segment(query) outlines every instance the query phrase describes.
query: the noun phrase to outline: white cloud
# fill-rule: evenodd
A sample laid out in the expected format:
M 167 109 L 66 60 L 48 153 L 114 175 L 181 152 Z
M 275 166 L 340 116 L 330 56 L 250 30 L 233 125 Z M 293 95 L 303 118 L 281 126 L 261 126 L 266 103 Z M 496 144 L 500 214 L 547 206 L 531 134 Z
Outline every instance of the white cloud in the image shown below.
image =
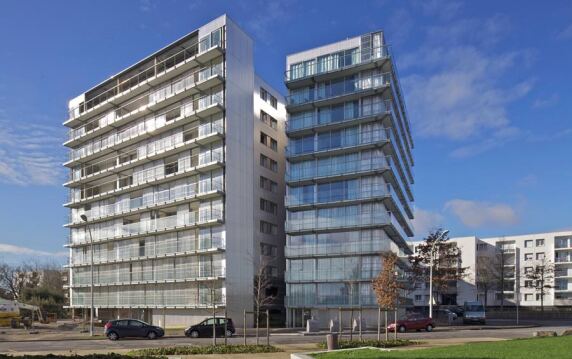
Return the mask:
M 557 37 L 560 39 L 572 39 L 572 24 L 570 24 L 559 33 Z
M 0 243 L 0 254 L 6 254 L 34 256 L 49 256 L 64 257 L 68 255 L 68 252 L 50 252 L 37 250 L 25 247 L 18 246 L 9 244 L 4 244 Z
M 423 237 L 431 231 L 436 229 L 442 225 L 444 218 L 440 213 L 430 211 L 417 208 L 415 210 L 413 224 L 415 231 L 417 237 Z
M 518 214 L 514 208 L 507 204 L 475 201 L 460 199 L 455 199 L 448 201 L 445 205 L 445 210 L 452 212 L 465 226 L 472 228 L 478 228 L 494 226 L 508 226 L 513 225 L 519 222 Z
M 56 185 L 62 183 L 63 175 L 62 159 L 56 154 L 62 143 L 61 129 L 48 126 L 10 121 L 0 119 L 0 182 L 21 185 Z
M 533 102 L 532 107 L 536 109 L 540 109 L 543 108 L 550 107 L 557 104 L 560 100 L 560 96 L 559 95 L 555 93 L 545 98 L 538 98 Z

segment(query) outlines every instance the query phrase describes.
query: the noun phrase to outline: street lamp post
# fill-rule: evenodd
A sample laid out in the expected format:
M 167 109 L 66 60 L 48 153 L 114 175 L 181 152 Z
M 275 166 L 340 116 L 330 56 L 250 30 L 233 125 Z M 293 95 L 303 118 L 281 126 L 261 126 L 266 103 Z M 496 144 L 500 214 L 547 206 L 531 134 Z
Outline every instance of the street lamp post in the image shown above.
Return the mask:
M 449 230 L 444 230 L 439 237 L 435 239 L 435 240 L 431 246 L 430 253 L 430 262 L 429 285 L 429 292 L 430 290 L 429 299 L 429 317 L 432 318 L 433 314 L 433 272 L 434 256 L 434 252 L 437 242 L 446 236 L 449 232 Z
M 94 314 L 94 276 L 93 263 L 94 265 L 93 256 L 93 240 L 90 227 L 88 224 L 86 224 L 89 233 L 90 239 L 90 297 L 90 327 L 89 331 L 91 336 L 95 335 L 94 334 L 94 324 L 93 320 Z M 83 213 L 80 217 L 82 221 L 87 223 L 88 217 Z

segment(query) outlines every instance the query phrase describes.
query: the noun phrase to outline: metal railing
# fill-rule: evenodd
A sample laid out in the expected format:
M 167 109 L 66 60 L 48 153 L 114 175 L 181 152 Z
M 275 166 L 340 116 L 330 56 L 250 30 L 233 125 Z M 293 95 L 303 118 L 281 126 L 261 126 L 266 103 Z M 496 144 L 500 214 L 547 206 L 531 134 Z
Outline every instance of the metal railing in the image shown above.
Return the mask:
M 128 294 L 136 291 L 110 291 L 102 294 L 96 290 L 94 298 L 94 305 L 104 307 L 136 307 L 140 306 L 151 307 L 171 307 L 212 308 L 213 304 L 217 306 L 224 306 L 227 300 L 220 289 L 216 290 L 215 301 L 211 300 L 209 295 L 199 294 L 197 290 L 188 290 L 186 294 L 183 289 L 175 292 L 167 289 L 157 288 L 157 290 L 142 290 L 137 294 Z M 74 290 L 72 294 L 72 306 L 77 307 L 92 305 L 89 293 L 78 292 Z M 177 294 L 182 292 L 184 294 Z
M 319 295 L 311 294 L 313 295 L 289 296 L 285 296 L 285 302 L 288 307 L 308 307 L 331 306 L 339 307 L 354 306 L 377 306 L 377 301 L 375 295 L 358 295 L 360 294 L 352 295 Z
M 392 250 L 391 240 L 387 238 L 383 240 L 369 240 L 357 242 L 348 242 L 323 244 L 291 245 L 287 245 L 285 248 L 285 257 L 299 257 L 321 255 L 344 254 L 375 253 L 390 251 Z
M 349 80 L 345 80 L 342 82 L 335 85 L 318 85 L 316 89 L 312 88 L 308 88 L 296 91 L 291 91 L 289 96 L 286 97 L 287 104 L 292 106 L 305 104 L 311 102 L 323 100 L 336 97 L 383 87 L 390 85 L 391 73 L 381 73 L 383 74 L 371 75 L 366 77 Z
M 152 142 L 146 145 L 144 151 L 140 148 L 135 148 L 112 157 L 86 165 L 82 165 L 81 170 L 72 170 L 70 173 L 70 180 L 74 181 L 96 174 L 113 169 L 116 169 L 126 164 L 141 160 L 170 150 L 201 137 L 209 136 L 215 134 L 224 134 L 223 126 L 212 122 L 199 125 Z
M 193 58 L 198 55 L 217 47 L 222 46 L 222 36 L 219 37 L 220 41 L 216 42 L 212 42 L 209 36 L 200 41 L 187 47 L 159 62 L 153 64 L 146 68 L 142 69 L 135 75 L 123 81 L 115 86 L 96 96 L 68 110 L 69 119 L 74 119 L 78 117 L 93 108 L 101 104 L 142 84 L 153 78 L 163 75 L 172 68 Z M 222 31 L 220 28 L 214 31 Z
M 107 240 L 126 237 L 179 228 L 194 226 L 216 221 L 221 221 L 224 219 L 222 210 L 214 209 L 202 209 L 197 211 L 183 214 L 154 219 L 150 219 L 123 225 L 110 225 L 102 226 L 92 225 L 91 231 L 93 232 L 94 243 L 98 243 L 102 241 Z M 84 231 L 76 231 L 72 236 L 72 244 L 90 244 Z
M 298 80 L 318 75 L 337 71 L 354 66 L 385 58 L 389 58 L 390 55 L 389 46 L 385 45 L 383 46 L 375 47 L 368 49 L 360 49 L 348 54 L 332 53 L 316 59 L 307 60 L 303 62 L 291 65 L 289 70 L 285 71 L 285 81 L 291 81 Z
M 350 213 L 346 215 L 339 214 L 341 215 L 338 217 L 319 217 L 314 213 L 313 218 L 287 219 L 286 224 L 286 231 L 292 232 L 310 230 L 322 230 L 348 228 L 376 225 L 386 225 L 391 224 L 392 212 L 387 212 Z
M 340 111 L 339 115 L 332 112 L 329 116 L 324 115 L 324 108 L 321 108 L 319 117 L 314 110 L 306 116 L 298 117 L 292 116 L 286 124 L 286 128 L 287 132 L 290 132 L 332 124 L 342 123 L 358 119 L 392 112 L 393 105 L 390 100 L 385 100 L 365 105 L 361 105 L 357 114 L 352 111 Z
M 324 165 L 319 164 L 317 160 L 313 160 L 312 166 L 307 166 L 296 170 L 292 170 L 292 163 L 286 174 L 286 181 L 296 181 L 349 174 L 367 172 L 390 168 L 394 167 L 392 158 L 389 156 L 380 157 L 374 156 L 368 159 L 360 159 L 354 160 L 353 158 L 346 161 L 338 161 Z
M 78 139 L 87 134 L 109 125 L 135 113 L 139 113 L 145 109 L 175 95 L 194 87 L 198 83 L 206 79 L 201 79 L 200 72 L 196 73 L 194 72 L 180 79 L 176 79 L 158 89 L 150 91 L 116 108 L 93 119 L 77 128 L 73 128 L 68 131 L 68 136 L 69 140 L 73 140 Z M 222 69 L 217 66 L 215 71 L 211 66 L 209 72 L 216 71 L 209 76 L 222 75 Z M 194 105 L 192 109 L 197 109 Z M 193 106 L 195 101 L 199 101 L 194 99 Z
M 136 187 L 143 184 L 147 184 L 165 178 L 171 174 L 184 173 L 199 166 L 222 161 L 223 153 L 209 151 L 196 155 L 182 158 L 176 161 L 160 164 L 154 167 L 139 171 L 133 171 L 129 174 L 118 174 L 116 178 L 108 181 L 100 182 L 94 185 L 84 184 L 79 191 L 75 191 L 71 190 L 69 194 L 69 203 L 73 204 L 99 196 L 106 196 L 116 191 Z M 74 196 L 79 196 L 79 198 L 74 198 Z
M 167 204 L 213 192 L 214 191 L 224 191 L 224 186 L 223 179 L 221 179 L 206 183 L 193 183 L 184 185 L 177 188 L 164 190 L 156 192 L 151 195 L 143 196 L 116 203 L 100 206 L 91 205 L 91 209 L 83 212 L 89 220 L 96 220 L 117 215 L 126 214 L 158 205 Z M 83 224 L 79 211 L 72 220 L 73 225 Z

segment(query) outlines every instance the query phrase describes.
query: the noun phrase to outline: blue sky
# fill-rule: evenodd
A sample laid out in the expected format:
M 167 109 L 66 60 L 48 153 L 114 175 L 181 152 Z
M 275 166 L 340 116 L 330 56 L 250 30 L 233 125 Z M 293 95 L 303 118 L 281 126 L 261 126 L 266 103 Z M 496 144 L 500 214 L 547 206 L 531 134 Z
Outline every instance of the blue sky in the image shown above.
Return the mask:
M 571 158 L 572 122 L 572 2 L 552 0 L 549 6 L 539 6 L 537 1 L 505 1 L 389 0 L 342 2 L 293 0 L 205 1 L 5 1 L 0 12 L 0 210 L 0 259 L 16 261 L 31 257 L 62 261 L 65 255 L 62 245 L 66 240 L 67 211 L 62 207 L 67 191 L 61 186 L 67 174 L 62 166 L 66 155 L 63 143 L 67 101 L 97 83 L 214 18 L 226 12 L 254 38 L 257 73 L 285 94 L 282 78 L 286 54 L 292 53 L 377 29 L 383 29 L 396 59 L 414 132 L 416 165 L 416 227 L 420 236 L 438 224 L 451 230 L 451 235 L 504 235 L 572 228 L 572 162 Z

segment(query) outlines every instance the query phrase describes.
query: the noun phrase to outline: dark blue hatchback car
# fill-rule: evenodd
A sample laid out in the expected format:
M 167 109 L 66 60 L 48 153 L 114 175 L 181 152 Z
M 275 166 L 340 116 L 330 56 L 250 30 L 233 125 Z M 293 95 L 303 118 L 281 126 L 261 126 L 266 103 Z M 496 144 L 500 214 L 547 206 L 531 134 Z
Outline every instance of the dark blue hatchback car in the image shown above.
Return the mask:
M 155 339 L 164 336 L 164 330 L 160 327 L 151 325 L 142 321 L 134 319 L 121 319 L 119 320 L 113 320 L 106 323 L 104 327 L 104 333 L 107 338 L 111 340 L 118 340 L 119 338 L 134 337 L 138 337 L 151 339 Z

